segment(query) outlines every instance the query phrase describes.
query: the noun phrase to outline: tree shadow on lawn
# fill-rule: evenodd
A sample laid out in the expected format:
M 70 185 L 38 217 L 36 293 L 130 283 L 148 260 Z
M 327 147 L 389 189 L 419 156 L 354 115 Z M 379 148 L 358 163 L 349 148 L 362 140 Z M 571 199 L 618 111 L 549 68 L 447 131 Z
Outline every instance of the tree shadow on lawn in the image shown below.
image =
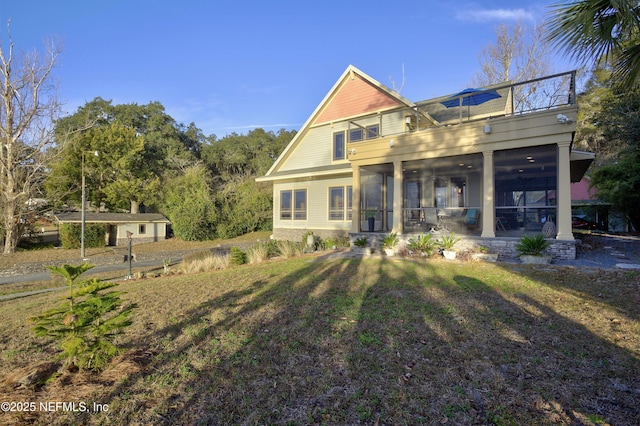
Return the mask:
M 132 344 L 141 349 L 151 348 L 159 352 L 146 370 L 118 384 L 102 399 L 110 403 L 110 421 L 154 423 L 161 419 L 178 424 L 295 424 L 420 423 L 480 424 L 581 423 L 597 418 L 619 425 L 640 423 L 637 401 L 640 385 L 632 372 L 640 370 L 640 363 L 633 353 L 608 342 L 530 294 L 526 288 L 512 293 L 478 278 L 470 264 L 453 270 L 429 262 L 347 259 L 305 261 L 288 274 L 246 283 L 184 312 L 179 320 Z

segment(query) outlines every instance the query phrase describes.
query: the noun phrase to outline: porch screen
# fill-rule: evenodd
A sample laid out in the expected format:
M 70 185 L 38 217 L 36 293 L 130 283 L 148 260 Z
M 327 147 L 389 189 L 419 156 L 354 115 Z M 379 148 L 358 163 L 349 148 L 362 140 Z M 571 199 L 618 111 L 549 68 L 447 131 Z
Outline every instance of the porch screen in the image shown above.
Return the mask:
M 545 222 L 550 220 L 556 222 L 557 164 L 557 144 L 518 149 L 494 152 L 496 212 L 496 217 L 499 221 L 498 230 L 541 231 Z

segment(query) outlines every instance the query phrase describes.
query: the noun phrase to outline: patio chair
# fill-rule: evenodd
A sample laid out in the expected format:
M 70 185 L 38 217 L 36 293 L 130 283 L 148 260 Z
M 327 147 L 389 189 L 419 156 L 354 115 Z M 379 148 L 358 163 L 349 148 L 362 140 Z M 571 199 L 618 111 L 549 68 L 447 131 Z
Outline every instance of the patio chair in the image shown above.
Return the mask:
M 479 209 L 467 209 L 463 214 L 460 221 L 461 225 L 465 226 L 468 228 L 477 228 L 479 225 L 479 219 L 480 213 Z

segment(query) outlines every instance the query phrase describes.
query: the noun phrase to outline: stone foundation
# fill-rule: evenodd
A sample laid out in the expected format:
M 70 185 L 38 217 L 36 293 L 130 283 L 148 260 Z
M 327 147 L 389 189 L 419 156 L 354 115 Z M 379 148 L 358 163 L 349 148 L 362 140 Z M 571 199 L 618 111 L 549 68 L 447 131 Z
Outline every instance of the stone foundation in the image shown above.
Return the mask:
M 514 246 L 519 242 L 520 238 L 511 237 L 501 238 L 487 238 L 457 235 L 461 239 L 455 246 L 457 250 L 479 251 L 479 247 L 483 246 L 487 248 L 489 253 L 497 253 L 499 259 L 518 259 L 518 254 Z M 551 244 L 545 253 L 552 256 L 552 259 L 559 260 L 575 260 L 576 256 L 576 241 L 557 240 L 553 239 L 546 239 Z M 353 241 L 360 237 L 368 237 L 368 246 L 379 249 L 382 239 L 389 233 L 373 233 L 366 232 L 362 233 L 350 233 L 351 247 L 354 248 Z M 416 234 L 399 235 L 400 241 L 398 247 L 406 247 L 410 238 L 418 235 Z M 437 239 L 440 235 L 434 234 L 433 238 Z
M 314 235 L 324 239 L 338 237 L 345 237 L 349 236 L 348 231 L 319 229 L 289 229 L 277 228 L 273 230 L 272 238 L 276 240 L 301 241 L 308 232 L 312 232 Z

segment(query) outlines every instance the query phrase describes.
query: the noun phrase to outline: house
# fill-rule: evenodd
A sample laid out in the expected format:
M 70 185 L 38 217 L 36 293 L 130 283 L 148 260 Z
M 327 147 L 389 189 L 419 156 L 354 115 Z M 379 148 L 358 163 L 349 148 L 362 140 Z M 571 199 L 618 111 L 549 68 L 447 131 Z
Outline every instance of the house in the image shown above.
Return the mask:
M 136 244 L 160 241 L 167 238 L 167 226 L 171 223 L 162 214 L 148 213 L 133 214 L 127 213 L 105 213 L 85 212 L 85 224 L 104 224 L 106 232 L 105 240 L 108 246 L 123 246 L 128 244 L 128 237 L 127 232 L 131 233 L 132 244 Z M 64 212 L 55 214 L 56 221 L 60 224 L 76 224 L 80 225 L 82 222 L 81 212 Z
M 406 239 L 415 234 L 426 232 L 455 232 L 473 244 L 512 248 L 518 238 L 527 233 L 541 232 L 545 223 L 553 222 L 553 253 L 556 258 L 575 258 L 575 243 L 571 226 L 571 182 L 580 180 L 594 157 L 591 153 L 572 151 L 577 106 L 575 102 L 575 71 L 526 82 L 508 83 L 477 89 L 467 89 L 456 94 L 414 103 L 388 88 L 353 66 L 349 66 L 340 77 L 265 175 L 256 180 L 273 183 L 273 238 L 297 240 L 308 230 L 322 237 L 337 233 L 355 235 L 366 232 L 381 233 L 396 232 Z

